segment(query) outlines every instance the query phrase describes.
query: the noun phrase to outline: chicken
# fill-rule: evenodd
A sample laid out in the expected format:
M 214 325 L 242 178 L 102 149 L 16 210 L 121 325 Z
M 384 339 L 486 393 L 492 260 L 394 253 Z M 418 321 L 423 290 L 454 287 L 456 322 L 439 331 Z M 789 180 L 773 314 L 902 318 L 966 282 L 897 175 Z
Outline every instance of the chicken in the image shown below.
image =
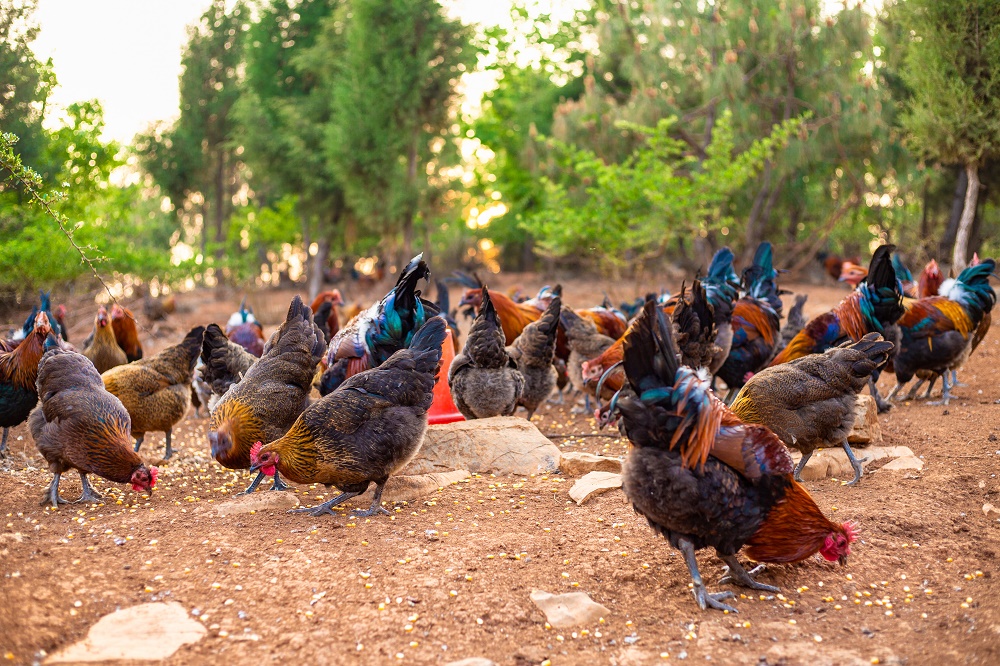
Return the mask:
M 894 397 L 918 370 L 927 370 L 942 376 L 942 404 L 947 405 L 950 400 L 951 382 L 947 371 L 959 368 L 968 357 L 975 339 L 976 332 L 996 302 L 996 294 L 988 282 L 996 263 L 990 258 L 979 264 L 965 268 L 957 279 L 945 281 L 941 290 L 943 295 L 907 301 L 905 314 L 898 320 L 902 335 L 901 347 L 893 362 L 897 383 L 889 396 Z M 918 384 L 910 393 L 910 399 L 918 388 Z
M 804 306 L 808 298 L 808 294 L 798 294 L 792 307 L 786 315 L 786 321 L 780 331 L 780 338 L 774 352 L 775 356 L 781 353 L 789 343 L 806 325 L 806 320 L 804 316 Z
M 15 330 L 11 338 L 12 342 L 19 343 L 23 340 L 32 332 L 38 312 L 45 312 L 50 329 L 55 335 L 68 343 L 68 336 L 64 327 L 64 321 L 65 307 L 60 305 L 54 313 L 51 307 L 51 292 L 40 291 L 40 306 L 33 306 L 31 312 L 20 329 Z M 5 346 L 13 348 L 16 344 L 12 346 L 9 343 Z
M 259 358 L 262 354 L 265 340 L 262 327 L 255 317 L 252 308 L 246 307 L 246 298 L 244 297 L 237 312 L 233 313 L 228 320 L 225 331 L 228 338 L 235 343 L 240 345 L 250 353 Z
M 855 485 L 860 479 L 864 470 L 848 444 L 847 438 L 853 428 L 858 394 L 868 383 L 872 373 L 887 362 L 894 345 L 875 333 L 868 333 L 857 342 L 846 342 L 821 354 L 812 354 L 787 363 L 765 369 L 753 376 L 742 389 L 732 406 L 732 411 L 745 423 L 758 423 L 773 431 L 787 446 L 801 451 L 802 457 L 795 471 L 795 479 L 799 480 L 800 472 L 816 448 L 843 447 L 855 471 L 855 478 L 847 485 Z
M 701 280 L 713 310 L 717 333 L 716 340 L 718 350 L 709 367 L 713 377 L 719 370 L 729 354 L 733 339 L 732 316 L 735 302 L 739 295 L 740 281 L 733 268 L 734 255 L 728 247 L 723 247 L 714 254 L 707 275 Z
M 52 331 L 46 313 L 37 311 L 32 323 L 30 333 L 15 346 L 5 345 L 5 350 L 0 352 L 0 426 L 2 433 L 0 440 L 0 458 L 6 457 L 8 451 L 7 442 L 9 429 L 24 422 L 38 401 L 36 382 L 39 362 L 44 353 L 47 339 Z
M 125 352 L 126 358 L 129 363 L 142 358 L 143 352 L 138 336 L 137 325 L 133 314 L 130 310 L 123 308 L 117 303 L 113 303 L 111 311 L 111 325 L 117 345 Z M 92 345 L 96 331 L 96 326 L 83 344 L 84 349 Z
M 343 379 L 381 364 L 395 352 L 407 346 L 414 332 L 423 325 L 426 320 L 438 314 L 437 306 L 421 297 L 417 287 L 420 280 L 429 278 L 430 272 L 421 255 L 416 255 L 401 273 L 393 289 L 382 299 L 355 317 L 331 339 L 319 390 L 322 395 L 326 395 L 336 388 Z
M 876 332 L 895 345 L 893 355 L 899 351 L 900 332 L 896 322 L 903 315 L 902 292 L 891 263 L 892 245 L 882 245 L 874 252 L 866 280 L 854 291 L 830 311 L 811 319 L 806 325 L 771 362 L 771 366 L 782 364 L 813 353 L 821 353 L 848 340 L 858 341 L 867 333 Z M 876 386 L 879 370 L 875 370 L 869 382 L 869 388 L 877 403 L 879 412 L 886 412 L 891 405 L 881 397 Z
M 441 315 L 445 320 L 452 335 L 452 343 L 456 354 L 460 353 L 461 349 L 460 336 L 460 331 L 458 325 L 450 309 L 450 297 L 447 284 L 444 280 L 436 280 L 437 296 L 435 303 Z
M 507 344 L 512 344 L 528 324 L 538 320 L 545 309 L 544 305 L 541 309 L 532 301 L 526 301 L 522 303 L 517 303 L 504 294 L 494 292 L 491 296 L 493 305 L 497 312 Z M 481 307 L 482 287 L 478 286 L 467 290 L 458 306 L 473 308 L 477 310 Z
M 545 401 L 556 387 L 558 380 L 558 374 L 553 362 L 555 357 L 556 341 L 561 309 L 561 298 L 555 297 L 550 302 L 546 310 L 538 320 L 526 326 L 519 337 L 507 349 L 511 358 L 515 360 L 518 370 L 524 378 L 524 387 L 518 403 L 526 409 L 530 421 L 539 406 Z
M 332 301 L 324 301 L 319 305 L 318 309 L 314 311 L 313 320 L 323 335 L 324 341 L 328 344 L 332 336 L 328 322 L 334 307 Z
M 203 376 L 213 383 L 213 392 L 221 391 L 226 382 L 236 380 L 214 407 L 208 434 L 212 456 L 220 464 L 229 469 L 247 469 L 251 466 L 250 451 L 256 441 L 271 442 L 283 436 L 307 406 L 316 367 L 327 349 L 322 334 L 312 320 L 312 312 L 296 295 L 291 301 L 285 320 L 269 340 L 260 359 L 248 366 L 248 360 L 229 345 L 224 345 L 214 332 L 210 334 L 210 342 L 202 347 Z M 260 472 L 243 493 L 253 493 L 265 476 Z M 282 490 L 286 487 L 276 475 L 272 490 Z
M 488 288 L 483 286 L 481 306 L 467 338 L 463 352 L 455 357 L 449 369 L 448 380 L 452 397 L 460 412 L 469 420 L 499 416 L 513 415 L 524 388 L 524 378 L 517 368 L 517 363 L 508 354 L 505 348 L 505 339 L 497 312 L 493 305 Z
M 80 475 L 83 492 L 78 502 L 98 502 L 104 500 L 90 485 L 86 474 L 95 474 L 115 483 L 130 483 L 134 491 L 152 493 L 158 474 L 157 467 L 147 467 L 131 447 L 130 416 L 121 401 L 105 389 L 102 378 L 90 360 L 78 353 L 58 348 L 46 352 L 38 366 L 37 389 L 41 402 L 28 419 L 29 430 L 36 446 L 54 474 L 53 481 L 46 491 L 41 504 L 51 503 L 54 509 L 66 501 L 59 496 L 58 491 L 61 475 L 74 468 Z
M 185 415 L 190 405 L 193 371 L 201 349 L 205 328 L 200 326 L 192 329 L 179 344 L 166 348 L 157 355 L 113 368 L 101 375 L 106 389 L 121 400 L 131 417 L 131 432 L 136 439 L 134 451 L 138 452 L 147 432 L 164 431 L 166 443 L 164 459 L 169 459 L 174 453 L 171 442 L 173 426 Z
M 373 502 L 368 510 L 355 512 L 358 517 L 389 513 L 381 505 L 381 496 L 388 478 L 404 467 L 420 448 L 427 425 L 427 412 L 432 403 L 436 375 L 439 369 L 446 325 L 442 317 L 431 317 L 412 336 L 408 348 L 399 350 L 378 366 L 348 378 L 336 389 L 308 407 L 284 436 L 264 446 L 258 441 L 253 447 L 251 469 L 270 475 L 282 474 L 293 482 L 305 484 L 320 483 L 338 488 L 342 493 L 319 506 L 297 510 L 315 516 L 332 513 L 334 507 L 365 492 L 373 481 L 376 485 Z
M 852 523 L 836 524 L 827 519 L 804 487 L 792 478 L 792 459 L 776 435 L 763 426 L 743 424 L 709 389 L 707 373 L 678 365 L 677 350 L 663 312 L 653 303 L 648 303 L 626 337 L 624 356 L 625 373 L 634 396 L 623 398 L 617 405 L 624 431 L 632 444 L 623 467 L 623 491 L 637 512 L 644 516 L 652 527 L 681 552 L 693 580 L 697 605 L 736 613 L 736 609 L 722 601 L 735 596 L 730 592 L 708 594 L 697 566 L 695 551 L 710 546 L 728 567 L 728 575 L 721 580 L 763 591 L 779 591 L 754 579 L 762 566 L 747 573 L 735 555 L 746 545 L 748 558 L 758 562 L 791 563 L 801 561 L 819 552 L 825 560 L 845 563 L 856 535 Z
M 765 367 L 774 355 L 780 338 L 780 324 L 783 306 L 775 279 L 778 273 L 773 267 L 771 243 L 765 241 L 757 248 L 752 265 L 744 270 L 742 280 L 744 295 L 735 305 L 732 318 L 733 336 L 730 352 L 717 374 L 726 384 L 729 390 L 726 399 L 728 404 L 748 379 Z
M 583 375 L 583 363 L 600 355 L 615 343 L 614 339 L 600 333 L 596 325 L 591 319 L 582 317 L 573 310 L 564 306 L 559 317 L 566 334 L 569 351 L 567 362 L 567 372 L 572 386 L 576 390 L 583 393 L 586 401 L 585 409 L 589 412 L 589 397 L 595 391 L 595 387 L 586 385 Z M 614 393 L 609 386 L 606 395 L 596 396 L 603 399 L 609 399 Z
M 819 252 L 817 258 L 822 262 L 825 272 L 834 280 L 840 280 L 842 269 L 845 263 L 851 263 L 856 265 L 860 264 L 861 259 L 858 257 L 845 258 L 835 254 L 829 254 L 825 252 Z
M 220 327 L 213 323 L 206 328 L 199 360 L 200 364 L 196 372 L 196 383 L 205 399 L 205 405 L 209 412 L 213 411 L 219 400 L 224 396 L 231 386 L 241 381 L 251 367 L 258 359 L 239 345 L 229 340 Z
M 330 338 L 338 333 L 340 329 L 340 316 L 337 308 L 344 305 L 345 302 L 339 290 L 334 289 L 332 290 L 323 292 L 317 295 L 310 307 L 314 315 L 318 315 L 320 311 L 325 303 L 329 303 L 330 307 L 325 317 L 326 325 L 326 329 L 324 333 L 328 332 L 327 343 L 329 343 Z M 319 329 L 323 330 L 322 325 Z
M 858 264 L 849 261 L 844 263 L 838 280 L 849 284 L 854 289 L 867 278 L 868 273 L 868 269 Z
M 900 283 L 904 297 L 917 298 L 917 285 L 914 281 L 911 273 L 905 264 L 901 255 L 897 253 L 892 256 L 892 263 L 896 276 Z
M 716 342 L 717 332 L 714 320 L 714 309 L 708 301 L 706 292 L 701 281 L 695 279 L 689 294 L 683 283 L 678 301 L 671 315 L 671 327 L 682 365 L 694 368 L 708 368 L 718 354 L 719 349 Z
M 102 373 L 112 368 L 129 362 L 126 354 L 118 344 L 105 306 L 100 306 L 95 321 L 94 331 L 91 335 L 91 343 L 82 351 L 83 355 L 93 363 L 98 373 Z
M 939 295 L 939 290 L 944 280 L 943 275 L 936 261 L 932 259 L 925 267 L 918 278 L 916 295 L 919 299 Z

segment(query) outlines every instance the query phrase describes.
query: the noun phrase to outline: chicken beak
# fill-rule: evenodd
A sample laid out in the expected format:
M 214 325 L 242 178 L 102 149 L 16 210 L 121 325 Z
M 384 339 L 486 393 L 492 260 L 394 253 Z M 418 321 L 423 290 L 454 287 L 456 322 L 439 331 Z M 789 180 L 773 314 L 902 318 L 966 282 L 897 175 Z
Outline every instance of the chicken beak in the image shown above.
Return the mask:
M 847 556 L 845 555 L 841 555 L 838 557 L 838 561 L 841 566 L 845 566 L 847 562 Z
M 262 464 L 258 462 L 259 463 L 254 463 L 249 467 L 249 471 L 251 472 L 255 472 L 261 469 L 262 465 Z

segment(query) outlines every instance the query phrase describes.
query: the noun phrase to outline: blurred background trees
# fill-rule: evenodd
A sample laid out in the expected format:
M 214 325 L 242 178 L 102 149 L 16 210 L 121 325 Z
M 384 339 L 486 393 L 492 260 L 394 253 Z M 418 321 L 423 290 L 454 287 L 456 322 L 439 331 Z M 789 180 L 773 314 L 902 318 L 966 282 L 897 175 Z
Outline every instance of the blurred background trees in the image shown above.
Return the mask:
M 59 210 L 80 226 L 76 234 L 108 258 L 102 267 L 122 288 L 269 284 L 298 279 L 313 294 L 327 279 L 391 274 L 405 257 L 423 248 L 440 272 L 456 268 L 587 271 L 621 275 L 660 271 L 672 263 L 696 269 L 722 244 L 746 257 L 764 237 L 775 243 L 778 264 L 797 271 L 811 268 L 818 253 L 863 254 L 877 241 L 897 242 L 913 264 L 932 256 L 962 266 L 974 251 L 996 252 L 999 113 L 1000 4 L 983 0 L 889 0 L 875 14 L 867 5 L 803 0 L 598 0 L 569 3 L 516 0 L 504 25 L 470 25 L 437 0 L 214 0 L 191 28 L 182 60 L 178 117 L 156 123 L 126 146 L 104 140 L 101 104 L 86 100 L 55 113 L 45 102 L 56 81 L 51 63 L 39 63 L 31 52 L 33 2 L 0 0 L 0 129 L 20 136 L 17 150 L 53 190 L 68 193 Z M 85 268 L 53 225 L 4 179 L 0 192 L 0 286 L 7 298 L 58 282 L 89 287 Z

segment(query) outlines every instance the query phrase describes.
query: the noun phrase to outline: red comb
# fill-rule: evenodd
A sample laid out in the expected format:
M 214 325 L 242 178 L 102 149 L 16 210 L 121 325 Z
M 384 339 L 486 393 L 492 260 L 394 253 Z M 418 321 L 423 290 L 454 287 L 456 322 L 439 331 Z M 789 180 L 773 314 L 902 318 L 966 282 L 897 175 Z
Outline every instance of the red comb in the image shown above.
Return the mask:
M 848 543 L 852 543 L 857 540 L 858 536 L 858 528 L 857 524 L 853 521 L 849 521 L 842 524 L 842 527 L 846 536 L 848 540 Z
M 257 441 L 252 447 L 250 453 L 251 461 L 254 462 L 259 458 L 259 454 L 262 447 L 263 446 L 261 441 Z
M 151 488 L 155 486 L 158 476 L 158 468 L 154 466 L 150 467 L 150 471 L 151 481 L 150 486 Z

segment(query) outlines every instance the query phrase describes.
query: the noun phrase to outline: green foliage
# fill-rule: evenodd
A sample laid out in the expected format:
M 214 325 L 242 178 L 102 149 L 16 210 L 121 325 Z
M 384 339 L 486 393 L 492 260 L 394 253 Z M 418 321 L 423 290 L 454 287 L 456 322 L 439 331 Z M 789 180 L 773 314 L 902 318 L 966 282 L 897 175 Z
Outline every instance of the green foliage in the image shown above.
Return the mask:
M 703 160 L 686 153 L 684 142 L 671 136 L 676 120 L 662 119 L 655 128 L 624 124 L 621 129 L 647 139 L 622 163 L 607 163 L 590 150 L 574 150 L 553 141 L 557 158 L 563 163 L 567 178 L 561 183 L 548 181 L 546 206 L 529 216 L 524 225 L 532 227 L 544 252 L 563 257 L 573 255 L 600 262 L 606 268 L 614 270 L 660 258 L 674 240 L 715 229 L 727 234 L 733 220 L 726 212 L 726 202 L 797 134 L 804 122 L 800 119 L 787 121 L 742 151 L 737 151 L 731 117 L 726 112 L 719 120 Z

